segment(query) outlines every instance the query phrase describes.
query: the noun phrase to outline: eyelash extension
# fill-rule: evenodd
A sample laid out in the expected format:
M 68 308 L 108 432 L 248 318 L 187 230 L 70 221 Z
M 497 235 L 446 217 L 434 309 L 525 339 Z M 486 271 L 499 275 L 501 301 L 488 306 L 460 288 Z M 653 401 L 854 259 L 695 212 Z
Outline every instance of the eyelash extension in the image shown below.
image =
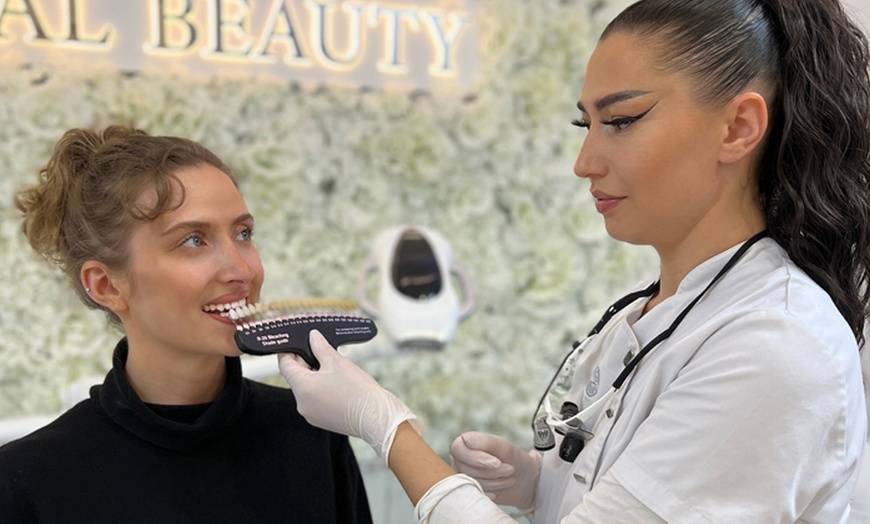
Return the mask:
M 645 111 L 637 115 L 628 117 L 620 117 L 607 121 L 602 121 L 603 125 L 613 126 L 619 128 L 619 126 L 628 126 L 638 121 L 647 115 L 657 104 L 657 102 Z M 588 130 L 590 127 L 590 123 L 585 121 L 586 120 L 572 119 L 571 124 L 577 127 L 583 128 Z
M 265 304 L 252 304 L 230 310 L 227 315 L 237 327 L 234 338 L 241 352 L 252 355 L 265 355 L 286 352 L 298 355 L 315 370 L 321 366 L 314 356 L 308 342 L 309 332 L 317 328 L 334 349 L 346 343 L 358 343 L 370 340 L 377 334 L 377 328 L 373 320 L 360 314 L 355 301 L 320 298 L 275 301 Z
M 638 118 L 640 117 L 635 116 L 631 117 L 620 117 L 607 121 L 602 121 L 602 125 L 610 126 L 615 128 L 619 131 L 623 130 L 640 119 Z
M 635 117 L 619 117 L 609 121 L 602 121 L 603 125 L 611 126 L 621 130 L 625 127 L 622 126 L 627 126 L 639 120 Z
M 622 130 L 621 126 L 627 126 L 632 124 L 640 120 L 646 116 L 657 104 L 656 103 L 646 110 L 639 114 L 634 116 L 625 117 L 621 117 L 615 118 L 609 121 L 602 121 L 602 124 L 615 127 L 620 130 Z

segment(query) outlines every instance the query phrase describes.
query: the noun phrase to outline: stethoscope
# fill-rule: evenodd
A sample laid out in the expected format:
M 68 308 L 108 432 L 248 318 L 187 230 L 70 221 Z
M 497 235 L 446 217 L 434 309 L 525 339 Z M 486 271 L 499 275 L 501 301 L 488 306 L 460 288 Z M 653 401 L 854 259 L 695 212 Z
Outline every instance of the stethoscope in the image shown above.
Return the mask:
M 563 387 L 572 375 L 578 360 L 589 343 L 617 313 L 640 298 L 653 296 L 659 291 L 660 281 L 655 281 L 644 289 L 630 293 L 612 304 L 582 342 L 575 342 L 570 353 L 563 360 L 558 370 L 554 375 L 539 402 L 532 421 L 535 448 L 541 452 L 555 448 L 554 430 L 564 436 L 558 455 L 567 462 L 573 462 L 583 448 L 586 441 L 594 435 L 587 429 L 584 421 L 590 420 L 604 405 L 612 399 L 643 358 L 659 344 L 670 337 L 691 310 L 712 287 L 718 281 L 739 261 L 752 245 L 769 235 L 768 231 L 764 230 L 745 241 L 707 285 L 676 317 L 668 327 L 656 336 L 628 361 L 607 392 L 583 410 L 579 410 L 576 404 L 570 401 L 565 401 L 557 414 L 552 408 L 550 397 L 555 385 L 560 383 Z

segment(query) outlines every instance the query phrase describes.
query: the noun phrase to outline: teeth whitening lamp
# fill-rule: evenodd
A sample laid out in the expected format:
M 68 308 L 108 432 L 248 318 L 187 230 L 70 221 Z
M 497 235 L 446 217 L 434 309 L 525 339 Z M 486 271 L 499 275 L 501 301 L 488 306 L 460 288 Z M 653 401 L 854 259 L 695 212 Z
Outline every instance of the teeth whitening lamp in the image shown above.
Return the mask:
M 358 282 L 358 303 L 361 310 L 376 320 L 380 331 L 396 349 L 419 349 L 442 350 L 455 334 L 458 324 L 472 313 L 474 305 L 469 279 L 459 265 L 453 261 L 449 244 L 444 237 L 435 231 L 419 226 L 399 226 L 384 231 L 376 237 L 370 259 L 363 265 Z M 376 306 L 366 297 L 366 286 L 372 273 L 377 273 L 379 281 L 379 294 Z M 462 305 L 452 284 L 454 274 L 462 286 L 464 299 Z

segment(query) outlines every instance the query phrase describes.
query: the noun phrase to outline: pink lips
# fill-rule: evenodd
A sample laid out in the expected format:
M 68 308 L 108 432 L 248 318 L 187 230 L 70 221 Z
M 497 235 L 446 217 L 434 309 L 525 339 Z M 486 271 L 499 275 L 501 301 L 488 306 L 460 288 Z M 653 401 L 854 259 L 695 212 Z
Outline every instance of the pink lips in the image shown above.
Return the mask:
M 625 197 L 615 197 L 601 192 L 593 191 L 592 194 L 595 199 L 595 205 L 596 209 L 599 213 L 604 214 L 612 210 L 622 202 Z

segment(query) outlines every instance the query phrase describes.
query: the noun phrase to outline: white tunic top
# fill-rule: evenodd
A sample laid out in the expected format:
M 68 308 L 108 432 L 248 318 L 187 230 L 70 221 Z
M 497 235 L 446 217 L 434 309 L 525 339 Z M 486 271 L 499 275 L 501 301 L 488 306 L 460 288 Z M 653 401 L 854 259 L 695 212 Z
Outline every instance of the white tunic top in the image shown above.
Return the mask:
M 701 299 L 674 333 L 647 355 L 595 422 L 593 436 L 573 464 L 560 460 L 557 448 L 544 454 L 534 522 L 555 524 L 571 513 L 605 473 L 611 472 L 615 481 L 666 522 L 842 522 L 848 515 L 848 503 L 856 482 L 867 424 L 857 347 L 853 334 L 825 292 L 792 263 L 772 239 L 761 240 Z M 626 352 L 636 352 L 668 326 L 684 307 L 696 297 L 735 251 L 737 246 L 699 265 L 684 279 L 676 293 L 641 318 L 643 299 L 623 310 L 609 322 L 586 352 L 597 357 L 574 376 L 581 409 L 604 393 L 621 369 Z
M 867 423 L 858 352 L 853 334 L 825 292 L 790 261 L 784 251 L 771 239 L 762 239 L 700 300 L 672 335 L 647 355 L 595 420 L 586 422 L 594 434 L 573 464 L 558 457 L 559 435 L 554 449 L 544 454 L 534 517 L 535 524 L 595 522 L 648 522 L 660 519 L 669 523 L 720 522 L 846 522 L 867 432 Z M 699 265 L 682 282 L 677 293 L 641 317 L 644 298 L 617 313 L 585 350 L 577 369 L 572 394 L 582 408 L 603 395 L 622 368 L 627 351 L 635 353 L 664 329 L 703 289 L 736 250 L 737 246 Z M 420 502 L 418 515 L 426 522 L 502 522 L 511 520 L 478 490 L 451 477 Z
M 850 516 L 849 524 L 870 524 L 870 450 L 865 450 L 864 459 L 858 484 L 852 498 L 852 512 Z M 870 349 L 865 341 L 865 343 L 861 358 L 862 362 L 862 374 L 864 379 L 865 395 L 870 394 Z M 867 407 L 868 419 L 870 419 L 870 398 L 867 399 Z M 868 438 L 867 442 L 870 443 L 870 431 L 868 431 Z M 870 330 L 865 330 L 868 336 L 870 336 Z

